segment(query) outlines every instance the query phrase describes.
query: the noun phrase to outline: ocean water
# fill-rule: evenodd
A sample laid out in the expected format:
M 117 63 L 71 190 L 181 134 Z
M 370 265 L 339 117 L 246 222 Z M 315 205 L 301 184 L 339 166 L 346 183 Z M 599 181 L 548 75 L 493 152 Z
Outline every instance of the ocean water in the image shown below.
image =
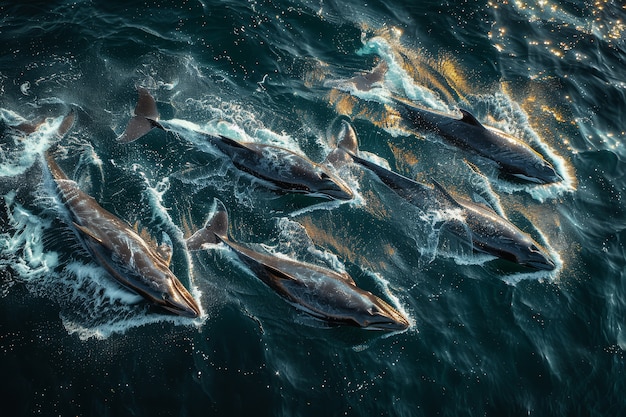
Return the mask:
M 6 415 L 174 416 L 477 416 L 616 416 L 625 413 L 626 287 L 625 137 L 626 91 L 626 8 L 618 1 L 413 2 L 385 1 L 195 1 L 145 2 L 56 1 L 0 2 L 0 371 L 5 381 L 0 396 Z M 366 170 L 350 164 L 337 172 L 355 190 L 356 198 L 348 203 L 280 193 L 237 169 L 196 131 L 227 134 L 238 140 L 280 145 L 320 163 L 334 147 L 328 127 L 339 115 L 352 118 L 364 156 L 421 182 L 434 177 L 452 192 L 489 204 L 544 246 L 558 265 L 554 271 L 532 271 L 492 257 L 473 255 L 466 245 L 440 233 L 435 215 L 425 215 L 395 195 Z M 58 143 L 58 160 L 69 176 L 108 210 L 173 246 L 172 270 L 199 301 L 203 315 L 194 320 L 165 315 L 115 283 L 86 253 L 66 223 L 42 164 L 42 153 Z M 227 248 L 187 253 L 183 240 L 206 221 L 217 197 L 230 209 L 232 238 L 266 251 L 350 273 L 360 286 L 380 296 L 406 314 L 412 324 L 406 331 L 389 333 L 345 327 L 329 327 L 294 308 L 252 275 Z M 565 180 L 546 186 L 507 181 L 485 160 L 445 144 L 432 134 L 409 132 L 387 104 L 391 92 L 445 113 L 468 108 L 484 123 L 520 137 L 545 156 Z M 156 130 L 130 144 L 116 143 L 135 107 L 138 85 L 150 89 L 171 132 Z M 349 80 L 370 70 L 383 59 L 390 66 L 383 80 L 364 93 Z M 77 120 L 68 134 L 59 139 L 55 130 L 71 108 Z M 27 121 L 40 126 L 28 135 L 13 127 Z

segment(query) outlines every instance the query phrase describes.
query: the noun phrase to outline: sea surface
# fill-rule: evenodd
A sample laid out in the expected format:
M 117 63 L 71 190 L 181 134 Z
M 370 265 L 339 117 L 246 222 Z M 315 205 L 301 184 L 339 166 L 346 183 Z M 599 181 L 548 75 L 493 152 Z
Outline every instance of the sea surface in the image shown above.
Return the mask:
M 617 416 L 626 414 L 626 144 L 626 7 L 619 1 L 295 1 L 0 1 L 0 367 L 3 416 Z M 283 193 L 239 170 L 196 131 L 228 135 L 238 140 L 282 146 L 320 163 L 335 148 L 329 128 L 337 117 L 347 117 L 355 124 L 361 155 L 419 182 L 435 179 L 451 192 L 491 206 L 539 242 L 556 262 L 555 271 L 536 271 L 474 252 L 467 243 L 444 234 L 437 214 L 419 212 L 358 165 L 347 165 L 337 172 L 356 193 L 348 203 Z M 66 222 L 41 158 L 44 152 L 56 143 L 58 163 L 81 188 L 118 217 L 173 248 L 172 270 L 200 303 L 203 315 L 195 320 L 165 314 L 117 284 L 86 252 Z M 218 197 L 229 208 L 231 239 L 256 249 L 349 273 L 359 285 L 384 299 L 406 315 L 412 325 L 404 332 L 385 332 L 325 324 L 292 306 L 258 279 L 223 245 L 190 254 L 183 240 L 204 224 Z M 489 161 L 448 145 L 432 133 L 409 131 L 388 104 L 391 93 L 436 110 L 456 114 L 460 108 L 469 110 L 482 122 L 519 137 L 547 158 L 564 179 L 555 185 L 540 185 L 503 178 Z M 135 108 L 138 87 L 149 89 L 171 131 L 155 130 L 128 145 L 117 142 Z M 370 71 L 383 60 L 390 69 L 371 91 L 360 91 L 349 80 Z M 55 134 L 63 117 L 73 108 L 77 120 L 64 138 Z M 39 127 L 30 133 L 15 128 L 26 121 Z

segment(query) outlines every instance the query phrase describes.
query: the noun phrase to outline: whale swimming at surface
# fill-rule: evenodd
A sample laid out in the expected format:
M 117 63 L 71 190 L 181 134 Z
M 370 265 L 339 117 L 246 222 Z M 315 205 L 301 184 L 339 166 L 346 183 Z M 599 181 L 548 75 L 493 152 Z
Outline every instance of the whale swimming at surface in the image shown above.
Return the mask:
M 413 127 L 438 134 L 448 142 L 460 148 L 471 151 L 498 164 L 500 170 L 505 174 L 522 180 L 540 184 L 547 184 L 561 181 L 562 177 L 557 173 L 553 166 L 531 147 L 524 142 L 500 130 L 482 125 L 468 110 L 459 109 L 463 116 L 459 119 L 422 108 L 397 97 L 391 97 L 398 111 Z
M 272 145 L 264 144 L 239 142 L 222 135 L 216 136 L 201 132 L 195 131 L 188 133 L 202 136 L 205 141 L 207 140 L 230 158 L 232 162 L 237 168 L 271 184 L 281 190 L 285 191 L 338 200 L 349 200 L 353 198 L 353 193 L 347 185 L 327 168 L 287 149 Z M 118 141 L 122 143 L 129 143 L 141 137 L 154 128 L 168 130 L 168 121 L 160 121 L 155 100 L 145 88 L 138 88 L 139 98 L 133 116 L 130 120 L 123 134 L 118 137 Z
M 257 277 L 279 294 L 300 309 L 316 317 L 332 324 L 345 324 L 375 330 L 405 330 L 409 325 L 407 319 L 397 310 L 375 295 L 358 287 L 348 273 L 340 273 L 315 265 L 257 252 L 228 238 L 228 215 L 225 207 L 221 201 L 217 200 L 217 209 L 206 225 L 187 240 L 188 250 L 201 250 L 205 244 L 214 244 L 223 243 L 235 252 L 241 261 L 245 263 Z
M 95 199 L 80 190 L 77 183 L 69 179 L 53 157 L 52 151 L 48 150 L 45 155 L 45 161 L 56 188 L 57 195 L 68 211 L 70 224 L 85 247 L 95 260 L 99 264 L 114 278 L 125 287 L 137 293 L 153 304 L 177 315 L 193 318 L 200 316 L 200 309 L 195 299 L 170 270 L 171 248 L 166 246 L 156 247 L 147 242 L 126 223 L 100 206 Z
M 506 176 L 533 183 L 542 184 L 547 184 L 559 182 L 563 179 L 546 159 L 525 142 L 498 129 L 481 124 L 468 110 L 459 109 L 462 117 L 458 118 L 431 110 L 426 109 L 395 95 L 386 96 L 391 100 L 392 106 L 400 115 L 408 128 L 414 131 L 425 131 L 439 135 L 449 144 L 476 154 L 497 164 L 500 172 Z M 351 77 L 345 84 L 354 86 L 357 90 L 368 91 L 376 85 L 381 84 L 389 65 L 383 59 L 371 72 Z
M 133 142 L 155 128 L 177 132 L 182 125 L 185 134 L 197 135 L 225 154 L 237 168 L 265 181 L 282 190 L 334 199 L 348 200 L 353 197 L 352 191 L 335 173 L 335 169 L 346 163 L 355 163 L 370 170 L 386 185 L 401 197 L 422 210 L 457 210 L 460 216 L 445 220 L 445 228 L 461 239 L 469 239 L 474 251 L 489 254 L 536 270 L 554 270 L 556 265 L 544 249 L 529 236 L 489 207 L 449 193 L 433 179 L 432 186 L 414 181 L 359 156 L 358 141 L 354 128 L 344 117 L 330 127 L 336 137 L 337 148 L 329 154 L 324 164 L 317 164 L 289 150 L 272 145 L 239 142 L 222 135 L 211 135 L 176 121 L 161 121 L 154 99 L 146 89 L 138 88 L 139 100 L 124 132 L 118 139 L 119 143 Z M 69 212 L 69 223 L 87 250 L 100 265 L 121 284 L 144 297 L 148 301 L 174 314 L 194 318 L 201 314 L 199 304 L 170 270 L 171 248 L 163 245 L 159 247 L 145 240 L 130 226 L 103 208 L 65 175 L 53 156 L 53 151 L 47 150 L 44 159 L 60 200 Z M 313 316 L 327 322 L 381 330 L 402 330 L 410 326 L 407 318 L 384 300 L 358 287 L 351 277 L 319 266 L 256 251 L 231 239 L 228 233 L 228 214 L 222 203 L 217 199 L 217 209 L 211 220 L 187 241 L 187 250 L 201 250 L 208 244 L 224 244 L 236 253 L 238 257 L 261 280 L 289 302 Z M 435 119 L 429 112 L 424 116 L 403 100 L 393 98 L 394 102 L 405 111 L 406 116 L 421 123 L 423 128 L 438 132 L 457 132 L 455 124 L 462 123 L 486 130 L 468 113 L 460 120 Z M 71 112 L 59 126 L 57 136 L 62 137 L 72 125 L 75 113 Z M 372 82 L 380 82 L 380 76 L 367 76 L 358 85 L 365 88 Z M 27 134 L 37 127 L 19 126 L 14 129 Z
M 446 225 L 451 232 L 462 238 L 469 233 L 474 250 L 508 260 L 527 267 L 543 270 L 553 270 L 556 266 L 547 253 L 529 236 L 490 208 L 467 199 L 452 196 L 437 182 L 433 180 L 434 188 L 405 177 L 358 156 L 358 140 L 353 127 L 345 118 L 339 118 L 332 129 L 338 146 L 327 158 L 328 162 L 336 166 L 350 162 L 354 162 L 370 170 L 386 185 L 401 197 L 422 210 L 459 209 L 464 220 L 450 219 Z

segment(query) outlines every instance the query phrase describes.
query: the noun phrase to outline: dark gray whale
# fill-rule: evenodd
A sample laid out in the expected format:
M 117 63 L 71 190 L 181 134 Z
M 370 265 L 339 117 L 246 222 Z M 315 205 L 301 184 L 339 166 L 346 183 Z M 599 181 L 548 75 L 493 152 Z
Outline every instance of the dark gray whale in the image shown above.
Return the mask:
M 467 110 L 459 109 L 462 115 L 460 119 L 420 107 L 404 99 L 392 95 L 390 98 L 394 108 L 411 129 L 430 132 L 439 135 L 448 143 L 454 146 L 477 154 L 496 163 L 504 175 L 535 183 L 546 184 L 558 182 L 564 180 L 547 160 L 523 141 L 497 129 L 483 125 Z M 388 68 L 386 61 L 381 61 L 370 73 L 360 74 L 348 80 L 345 84 L 354 86 L 357 90 L 368 91 L 377 83 L 381 83 Z
M 187 244 L 189 250 L 201 250 L 206 243 L 212 244 L 223 243 L 233 250 L 244 263 L 266 284 L 280 295 L 299 308 L 313 316 L 331 323 L 352 325 L 369 329 L 384 330 L 403 330 L 409 326 L 407 319 L 398 311 L 382 300 L 369 292 L 358 288 L 350 276 L 315 265 L 256 252 L 231 240 L 228 236 L 228 215 L 222 201 L 217 200 L 216 212 L 203 228 L 188 239 Z
M 90 196 L 80 190 L 77 183 L 69 179 L 56 162 L 48 150 L 45 157 L 48 168 L 54 182 L 60 199 L 68 210 L 73 227 L 85 247 L 97 262 L 106 269 L 108 273 L 124 286 L 137 293 L 152 303 L 174 314 L 194 318 L 201 314 L 198 305 L 193 297 L 169 269 L 171 251 L 169 247 L 156 248 L 142 239 L 138 233 L 117 217 L 104 209 Z
M 548 161 L 541 155 L 524 142 L 506 133 L 494 128 L 484 126 L 468 111 L 460 109 L 463 117 L 459 119 L 424 109 L 397 97 L 392 97 L 395 108 L 406 121 L 410 122 L 411 127 L 437 134 L 445 139 L 449 143 L 457 147 L 468 150 L 497 163 L 503 174 L 527 181 L 542 184 L 560 182 L 562 178 Z
M 460 210 L 465 221 L 449 220 L 446 225 L 451 232 L 464 238 L 469 233 L 475 251 L 486 253 L 528 267 L 543 270 L 553 270 L 555 265 L 548 255 L 533 239 L 490 208 L 467 199 L 452 196 L 437 182 L 433 181 L 434 187 L 419 183 L 373 163 L 358 156 L 358 139 L 352 125 L 342 117 L 334 123 L 333 133 L 337 141 L 337 148 L 328 157 L 328 162 L 336 166 L 349 162 L 354 162 L 370 170 L 386 185 L 405 200 L 425 211 L 451 208 Z
M 215 136 L 194 130 L 194 134 L 199 134 L 216 146 L 221 152 L 228 156 L 237 168 L 254 176 L 270 183 L 281 190 L 338 200 L 348 200 L 353 197 L 353 193 L 347 185 L 327 168 L 289 150 L 273 145 L 239 142 L 224 136 Z M 126 143 L 134 141 L 156 127 L 167 131 L 167 122 L 160 122 L 155 100 L 145 88 L 138 88 L 139 99 L 132 118 L 129 122 L 124 133 L 118 138 L 119 142 Z

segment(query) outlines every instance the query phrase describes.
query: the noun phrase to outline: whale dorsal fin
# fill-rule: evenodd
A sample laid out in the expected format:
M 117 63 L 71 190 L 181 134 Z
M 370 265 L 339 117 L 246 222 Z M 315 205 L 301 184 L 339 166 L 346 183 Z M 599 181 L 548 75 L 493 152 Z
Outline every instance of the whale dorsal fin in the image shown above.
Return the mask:
M 358 75 L 350 79 L 354 84 L 358 90 L 365 91 L 371 90 L 374 84 L 383 82 L 385 75 L 388 70 L 388 65 L 386 61 L 382 60 L 378 65 L 369 72 L 364 74 Z
M 337 146 L 341 148 L 351 154 L 358 154 L 358 138 L 355 130 L 351 123 L 348 120 L 344 119 L 340 123 L 340 131 L 338 135 L 338 141 Z
M 228 226 L 228 213 L 223 203 L 218 199 L 216 199 L 216 209 L 214 214 L 207 221 L 204 227 L 199 230 L 186 240 L 187 248 L 192 251 L 201 250 L 204 244 L 217 244 L 224 240 L 227 240 Z
M 462 114 L 462 116 L 461 121 L 467 124 L 475 126 L 484 128 L 484 127 L 475 117 L 475 116 L 468 111 L 463 109 L 459 109 Z
M 75 119 L 75 112 L 73 108 L 72 108 L 64 118 L 59 126 L 56 133 L 57 137 L 61 138 L 70 130 L 74 123 Z
M 154 128 L 156 127 L 165 130 L 162 125 L 158 122 L 159 114 L 156 106 L 156 102 L 147 89 L 140 87 L 138 89 L 138 101 L 134 110 L 134 116 L 129 121 L 124 133 L 117 138 L 117 141 L 121 143 L 129 143 L 134 141 L 146 134 Z
M 140 116 L 136 116 L 131 118 L 123 134 L 118 137 L 117 141 L 121 143 L 129 143 L 134 141 L 141 137 L 147 133 L 155 127 L 154 122 L 144 117 Z
M 445 200 L 452 204 L 453 205 L 458 208 L 462 208 L 462 205 L 452 196 L 449 193 L 439 182 L 433 179 L 431 179 L 436 191 L 445 198 Z

